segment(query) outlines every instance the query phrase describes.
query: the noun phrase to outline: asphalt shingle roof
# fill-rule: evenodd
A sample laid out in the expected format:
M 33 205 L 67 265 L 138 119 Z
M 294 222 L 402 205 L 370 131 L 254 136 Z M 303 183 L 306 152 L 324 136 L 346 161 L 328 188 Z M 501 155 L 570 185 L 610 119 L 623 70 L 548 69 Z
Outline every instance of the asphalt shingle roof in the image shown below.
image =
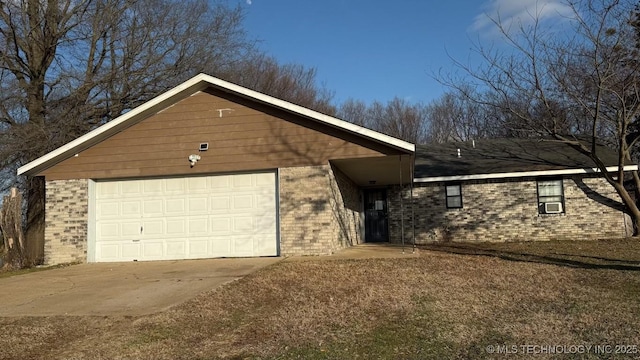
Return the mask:
M 572 169 L 596 168 L 595 164 L 590 158 L 574 149 L 568 144 L 554 140 L 530 139 L 487 139 L 475 141 L 475 148 L 472 141 L 440 144 L 417 145 L 416 149 L 415 178 L 421 178 L 487 174 Z M 617 166 L 617 154 L 608 148 L 598 145 L 596 152 L 607 166 Z M 460 157 L 458 157 L 457 149 L 460 149 Z

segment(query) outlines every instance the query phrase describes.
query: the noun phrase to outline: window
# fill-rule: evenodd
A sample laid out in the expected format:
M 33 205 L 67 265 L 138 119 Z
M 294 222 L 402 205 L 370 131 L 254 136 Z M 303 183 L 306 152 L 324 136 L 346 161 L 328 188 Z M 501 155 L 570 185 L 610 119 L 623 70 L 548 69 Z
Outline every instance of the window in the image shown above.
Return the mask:
M 451 185 L 445 185 L 446 197 L 446 208 L 461 208 L 463 207 L 462 203 L 462 199 L 461 184 L 455 184 Z
M 539 214 L 551 214 L 564 213 L 564 203 L 563 184 L 561 178 L 556 180 L 537 180 L 538 204 L 538 208 Z

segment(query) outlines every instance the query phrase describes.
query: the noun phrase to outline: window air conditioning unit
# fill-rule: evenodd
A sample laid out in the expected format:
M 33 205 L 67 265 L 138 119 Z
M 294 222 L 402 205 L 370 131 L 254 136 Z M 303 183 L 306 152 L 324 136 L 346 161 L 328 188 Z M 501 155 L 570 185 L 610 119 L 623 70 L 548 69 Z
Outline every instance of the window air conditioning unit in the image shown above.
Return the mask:
M 560 202 L 549 202 L 544 204 L 545 213 L 549 214 L 562 213 L 562 203 Z

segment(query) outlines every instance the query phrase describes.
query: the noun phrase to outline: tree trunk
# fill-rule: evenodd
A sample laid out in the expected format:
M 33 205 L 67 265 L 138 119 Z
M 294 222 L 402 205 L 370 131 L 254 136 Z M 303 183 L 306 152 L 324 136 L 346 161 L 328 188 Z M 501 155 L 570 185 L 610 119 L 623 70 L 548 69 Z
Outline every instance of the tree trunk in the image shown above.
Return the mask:
M 43 264 L 44 259 L 44 239 L 45 221 L 44 217 L 45 213 L 45 183 L 43 177 L 32 177 L 28 182 L 27 203 L 26 236 L 26 243 L 25 250 L 31 265 Z
M 29 265 L 29 262 L 25 255 L 25 241 L 22 229 L 22 197 L 16 188 L 12 188 L 10 194 L 4 197 L 2 208 L 0 211 L 0 228 L 2 229 L 5 252 L 5 266 L 18 269 Z
M 631 218 L 633 222 L 633 236 L 639 236 L 638 229 L 640 222 L 640 210 L 635 200 L 629 193 L 622 183 L 614 182 L 610 182 L 613 186 L 620 197 L 625 207 L 627 213 Z

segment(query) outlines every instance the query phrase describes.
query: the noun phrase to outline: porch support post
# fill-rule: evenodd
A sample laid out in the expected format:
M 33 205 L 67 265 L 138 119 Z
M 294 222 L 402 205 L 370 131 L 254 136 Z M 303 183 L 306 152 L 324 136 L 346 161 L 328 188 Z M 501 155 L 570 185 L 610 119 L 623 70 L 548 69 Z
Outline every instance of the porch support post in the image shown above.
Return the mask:
M 414 170 L 415 162 L 415 155 L 410 158 L 410 192 L 411 208 L 411 212 L 412 220 L 411 218 L 412 226 L 412 252 L 415 253 L 416 249 L 415 226 L 415 201 L 413 191 Z
M 402 252 L 404 253 L 405 240 L 404 235 L 404 214 L 403 199 L 402 192 L 403 188 L 402 165 L 402 155 L 399 155 L 400 165 L 400 187 L 399 191 L 401 216 L 401 232 Z

